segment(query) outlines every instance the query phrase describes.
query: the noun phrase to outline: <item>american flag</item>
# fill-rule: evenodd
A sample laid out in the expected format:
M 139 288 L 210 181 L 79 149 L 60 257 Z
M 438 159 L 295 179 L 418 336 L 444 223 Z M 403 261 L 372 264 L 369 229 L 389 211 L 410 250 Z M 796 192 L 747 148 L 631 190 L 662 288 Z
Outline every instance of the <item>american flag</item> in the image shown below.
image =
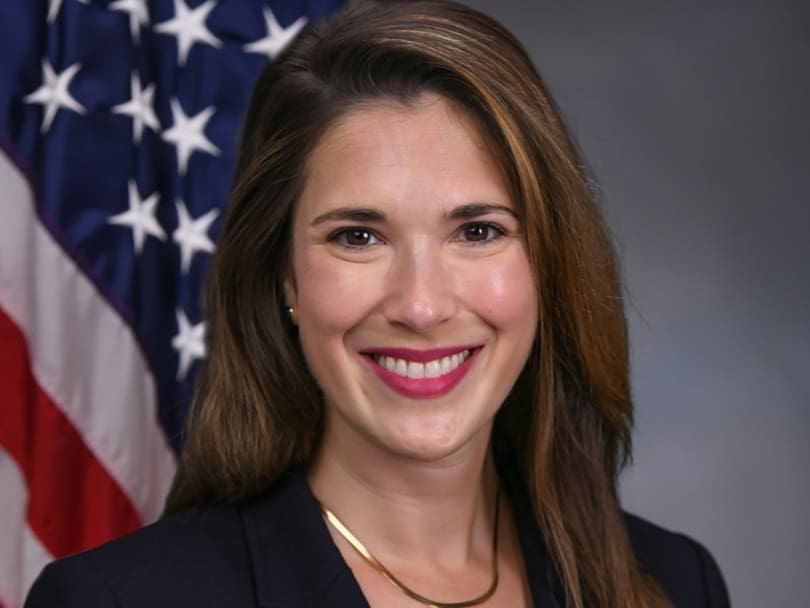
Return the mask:
M 174 472 L 196 366 L 205 353 L 199 291 L 221 222 L 232 179 L 240 120 L 258 70 L 307 24 L 340 8 L 341 0 L 1 0 L 0 13 L 0 607 L 19 607 L 30 584 L 49 560 L 96 545 L 157 519 Z

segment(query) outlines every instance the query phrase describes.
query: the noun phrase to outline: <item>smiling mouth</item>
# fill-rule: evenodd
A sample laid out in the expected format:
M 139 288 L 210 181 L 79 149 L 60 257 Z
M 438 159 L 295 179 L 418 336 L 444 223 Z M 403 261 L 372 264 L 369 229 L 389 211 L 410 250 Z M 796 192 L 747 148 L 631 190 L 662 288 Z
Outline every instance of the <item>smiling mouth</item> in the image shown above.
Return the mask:
M 483 345 L 476 346 L 440 348 L 424 351 L 402 348 L 387 348 L 370 350 L 363 352 L 364 358 L 377 376 L 391 389 L 409 398 L 424 399 L 436 398 L 448 393 L 466 376 L 478 354 L 483 349 Z
M 429 378 L 437 378 L 448 374 L 459 368 L 472 354 L 472 348 L 460 352 L 425 362 L 417 362 L 395 357 L 377 354 L 371 354 L 372 359 L 381 367 L 392 373 L 404 378 L 418 379 Z

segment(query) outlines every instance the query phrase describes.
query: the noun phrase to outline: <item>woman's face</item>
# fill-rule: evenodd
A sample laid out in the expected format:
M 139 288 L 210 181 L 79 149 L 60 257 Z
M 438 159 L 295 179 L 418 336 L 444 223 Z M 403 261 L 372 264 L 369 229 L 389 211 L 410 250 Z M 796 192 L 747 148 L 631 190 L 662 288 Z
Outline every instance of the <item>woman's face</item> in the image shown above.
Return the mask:
M 304 357 L 324 394 L 326 413 L 324 449 L 334 440 L 423 461 L 443 459 L 471 445 L 487 445 L 494 415 L 510 391 L 529 354 L 538 323 L 535 287 L 513 202 L 504 181 L 482 139 L 468 121 L 439 96 L 426 94 L 410 107 L 387 101 L 353 110 L 326 133 L 311 155 L 307 180 L 294 216 L 292 277 L 285 282 L 287 302 L 295 307 Z

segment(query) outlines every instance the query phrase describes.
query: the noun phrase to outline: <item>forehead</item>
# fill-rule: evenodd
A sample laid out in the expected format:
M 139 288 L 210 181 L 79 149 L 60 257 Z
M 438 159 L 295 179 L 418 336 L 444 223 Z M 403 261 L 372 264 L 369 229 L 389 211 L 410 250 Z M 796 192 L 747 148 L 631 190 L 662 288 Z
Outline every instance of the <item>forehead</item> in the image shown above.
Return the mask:
M 399 127 L 416 128 L 439 135 L 449 130 L 461 129 L 477 143 L 483 146 L 483 139 L 468 110 L 436 93 L 425 92 L 414 98 L 406 101 L 385 97 L 358 102 L 338 117 L 328 128 L 318 142 L 316 148 L 328 148 L 356 138 L 374 141 L 372 137 L 379 126 L 386 126 L 393 129 Z
M 328 202 L 355 203 L 399 202 L 415 204 L 427 198 L 443 204 L 467 203 L 466 197 L 481 200 L 499 199 L 502 204 L 511 204 L 499 166 L 474 121 L 461 109 L 437 94 L 424 94 L 412 102 L 404 104 L 394 100 L 373 101 L 352 108 L 328 129 L 315 147 L 309 159 L 304 190 L 300 202 L 303 206 L 322 206 Z

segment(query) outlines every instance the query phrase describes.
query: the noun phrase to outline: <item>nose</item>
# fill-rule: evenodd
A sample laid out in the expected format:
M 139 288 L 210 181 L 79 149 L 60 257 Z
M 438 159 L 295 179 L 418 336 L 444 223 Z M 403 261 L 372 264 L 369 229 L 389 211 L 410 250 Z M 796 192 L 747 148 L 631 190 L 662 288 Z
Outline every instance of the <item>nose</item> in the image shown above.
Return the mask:
M 457 278 L 438 253 L 424 249 L 396 255 L 387 277 L 384 312 L 389 322 L 404 326 L 413 331 L 422 333 L 427 332 L 441 325 L 453 316 L 457 309 L 457 299 L 455 295 L 455 286 Z

